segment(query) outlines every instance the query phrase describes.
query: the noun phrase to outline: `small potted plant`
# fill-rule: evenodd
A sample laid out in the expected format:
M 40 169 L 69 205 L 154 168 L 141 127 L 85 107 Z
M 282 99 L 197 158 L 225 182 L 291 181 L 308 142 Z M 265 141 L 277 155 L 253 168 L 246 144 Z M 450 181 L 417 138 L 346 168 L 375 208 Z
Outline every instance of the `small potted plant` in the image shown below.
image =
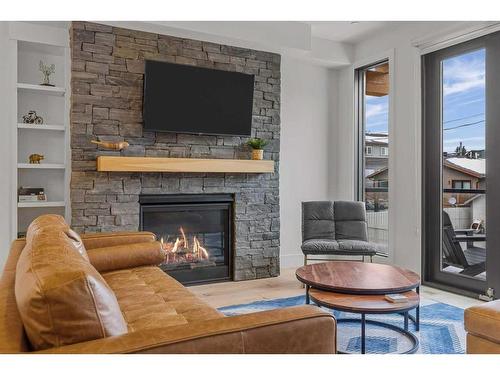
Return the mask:
M 252 160 L 262 160 L 263 158 L 263 149 L 268 143 L 269 142 L 265 140 L 260 138 L 251 138 L 246 144 L 252 148 Z

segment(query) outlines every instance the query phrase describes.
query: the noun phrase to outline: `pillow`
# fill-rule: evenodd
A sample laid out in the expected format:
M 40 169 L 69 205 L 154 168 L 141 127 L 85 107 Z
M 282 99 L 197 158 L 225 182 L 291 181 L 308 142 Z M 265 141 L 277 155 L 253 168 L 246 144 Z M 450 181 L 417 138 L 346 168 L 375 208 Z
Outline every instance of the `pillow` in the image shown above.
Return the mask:
M 86 261 L 89 261 L 89 258 L 86 249 L 82 240 L 78 233 L 73 230 L 68 226 L 67 231 L 66 229 L 65 233 L 72 243 L 75 248 Z
M 143 266 L 158 265 L 164 262 L 166 258 L 166 252 L 163 250 L 160 242 L 156 241 L 154 242 L 132 243 L 125 245 L 121 245 L 106 247 L 91 249 L 88 253 L 90 263 L 100 272 L 107 272 L 120 269 L 139 267 Z
M 15 295 L 18 308 L 28 338 L 34 350 L 39 350 L 123 334 L 127 332 L 127 327 L 115 295 L 102 277 L 88 261 L 76 250 L 72 239 L 66 234 L 67 230 L 53 218 L 35 220 L 28 230 L 26 245 L 18 261 L 16 270 Z
M 28 236 L 32 235 L 42 228 L 46 228 L 51 227 L 56 230 L 62 230 L 71 240 L 75 248 L 87 261 L 89 260 L 86 249 L 81 238 L 78 233 L 71 229 L 62 216 L 54 214 L 45 214 L 47 215 L 42 215 L 36 218 L 30 225 L 27 232 L 27 239 L 28 241 Z

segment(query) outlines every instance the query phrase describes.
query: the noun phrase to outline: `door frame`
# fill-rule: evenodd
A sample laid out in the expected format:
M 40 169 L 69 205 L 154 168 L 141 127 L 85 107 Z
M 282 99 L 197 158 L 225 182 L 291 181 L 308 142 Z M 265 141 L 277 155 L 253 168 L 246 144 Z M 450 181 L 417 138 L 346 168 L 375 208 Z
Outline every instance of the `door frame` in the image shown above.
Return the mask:
M 364 149 L 364 135 L 360 126 L 360 118 L 363 108 L 359 108 L 359 102 L 360 84 L 358 74 L 358 70 L 385 62 L 389 63 L 388 126 L 389 152 L 389 184 L 388 193 L 389 201 L 388 228 L 395 228 L 396 219 L 394 216 L 395 210 L 390 210 L 390 202 L 395 201 L 394 193 L 394 189 L 391 189 L 391 183 L 394 184 L 395 162 L 394 157 L 391 158 L 391 154 L 394 154 L 395 136 L 394 118 L 395 98 L 394 92 L 395 84 L 395 49 L 389 49 L 380 53 L 372 55 L 367 58 L 361 59 L 353 63 L 351 69 L 354 88 L 353 102 L 354 114 L 353 118 L 354 140 L 354 176 L 353 192 L 355 200 L 361 200 L 362 185 L 359 184 L 360 178 L 360 164 L 362 161 Z M 389 230 L 388 237 L 388 250 L 387 257 L 377 257 L 377 262 L 393 264 L 395 256 L 394 256 L 395 230 Z
M 483 281 L 473 278 L 441 271 L 442 233 L 442 141 L 441 116 L 442 101 L 441 88 L 441 60 L 483 48 L 487 47 L 488 35 L 483 36 L 453 45 L 421 56 L 421 74 L 422 142 L 421 151 L 422 183 L 422 264 L 423 280 L 425 284 L 477 297 L 485 292 L 487 288 L 500 284 L 490 277 L 494 274 L 492 264 L 499 261 L 492 251 L 488 252 L 486 263 L 487 275 L 487 281 Z M 495 137 L 493 127 L 488 127 L 488 120 L 492 105 L 488 106 L 488 98 L 492 97 L 490 90 L 492 86 L 486 81 L 485 93 L 486 119 L 485 127 L 486 149 L 492 148 Z M 494 212 L 486 203 L 488 221 L 489 225 L 494 227 L 500 220 L 499 214 Z M 486 199 L 490 196 L 493 190 L 489 181 L 488 164 L 486 162 L 488 191 Z M 494 243 L 492 237 L 488 233 L 488 243 Z M 500 118 L 500 111 L 494 118 Z M 488 157 L 491 161 L 491 154 L 488 150 Z M 497 183 L 500 188 L 500 175 Z M 486 64 L 486 71 L 490 64 Z M 500 161 L 500 150 L 498 156 Z

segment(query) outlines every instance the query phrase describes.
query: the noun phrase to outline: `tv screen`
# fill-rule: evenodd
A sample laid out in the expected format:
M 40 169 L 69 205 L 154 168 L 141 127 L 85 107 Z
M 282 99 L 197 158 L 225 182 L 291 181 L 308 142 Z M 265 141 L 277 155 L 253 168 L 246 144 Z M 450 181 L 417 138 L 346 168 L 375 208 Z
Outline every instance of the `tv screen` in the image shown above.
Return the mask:
M 254 76 L 236 72 L 232 72 L 147 60 L 145 64 L 145 72 L 143 118 L 145 130 L 164 132 L 174 132 L 200 134 L 231 135 L 249 136 L 251 132 L 254 82 Z

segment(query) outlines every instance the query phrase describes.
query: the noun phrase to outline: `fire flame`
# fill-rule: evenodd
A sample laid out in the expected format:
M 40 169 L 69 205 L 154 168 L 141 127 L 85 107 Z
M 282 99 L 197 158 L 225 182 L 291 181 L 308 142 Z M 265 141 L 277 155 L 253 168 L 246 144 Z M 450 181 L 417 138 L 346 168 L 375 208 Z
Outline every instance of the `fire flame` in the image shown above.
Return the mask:
M 182 261 L 190 262 L 209 259 L 209 255 L 208 250 L 204 247 L 202 245 L 196 236 L 193 237 L 191 247 L 189 243 L 188 237 L 185 233 L 184 229 L 181 227 L 179 228 L 180 236 L 173 241 L 174 242 L 166 240 L 162 237 L 160 239 L 161 246 L 167 252 L 167 262 L 184 262 Z

